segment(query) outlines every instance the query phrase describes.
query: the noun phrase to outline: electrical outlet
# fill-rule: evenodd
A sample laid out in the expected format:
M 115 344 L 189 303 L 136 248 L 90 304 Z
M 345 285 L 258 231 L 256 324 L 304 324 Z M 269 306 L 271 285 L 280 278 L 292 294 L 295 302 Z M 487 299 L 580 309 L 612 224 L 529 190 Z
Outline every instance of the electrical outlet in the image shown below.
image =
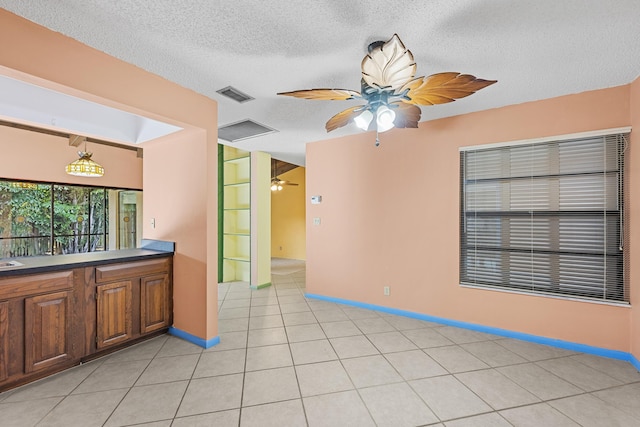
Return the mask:
M 390 294 L 390 287 L 388 286 L 384 286 L 383 291 L 385 296 L 389 296 Z

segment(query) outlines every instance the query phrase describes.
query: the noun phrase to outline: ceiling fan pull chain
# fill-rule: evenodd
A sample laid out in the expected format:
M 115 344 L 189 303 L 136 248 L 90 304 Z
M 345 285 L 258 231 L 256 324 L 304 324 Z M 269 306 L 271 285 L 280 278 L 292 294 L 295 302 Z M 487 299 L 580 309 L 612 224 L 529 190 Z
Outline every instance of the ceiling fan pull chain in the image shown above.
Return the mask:
M 377 148 L 380 144 L 379 137 L 379 133 L 376 129 L 376 140 L 375 145 Z

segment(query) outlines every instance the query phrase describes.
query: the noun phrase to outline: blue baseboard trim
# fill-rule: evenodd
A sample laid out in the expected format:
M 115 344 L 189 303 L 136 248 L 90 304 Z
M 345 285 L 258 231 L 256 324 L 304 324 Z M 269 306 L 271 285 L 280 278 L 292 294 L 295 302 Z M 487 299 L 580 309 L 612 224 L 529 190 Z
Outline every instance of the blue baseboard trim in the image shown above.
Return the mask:
M 449 319 L 403 310 L 365 303 L 315 294 L 308 293 L 304 295 L 308 298 L 342 304 L 355 307 L 368 309 L 425 321 L 472 330 L 485 333 L 541 344 L 555 347 L 577 352 L 585 353 L 630 362 L 634 367 L 640 371 L 640 362 L 632 354 L 621 351 L 606 349 L 598 347 L 539 336 L 492 327 Z
M 217 336 L 208 340 L 203 339 L 181 330 L 171 326 L 167 332 L 172 335 L 197 345 L 206 349 L 212 347 L 220 342 L 220 338 L 221 337 Z

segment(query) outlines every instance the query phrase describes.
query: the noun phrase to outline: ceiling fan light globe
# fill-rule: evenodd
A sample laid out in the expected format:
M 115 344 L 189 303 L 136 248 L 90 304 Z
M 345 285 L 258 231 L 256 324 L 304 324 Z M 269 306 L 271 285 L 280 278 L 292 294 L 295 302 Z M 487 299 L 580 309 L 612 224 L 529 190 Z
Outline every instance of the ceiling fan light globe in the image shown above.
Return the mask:
M 272 190 L 270 191 L 274 191 L 278 190 L 278 186 L 276 184 L 272 184 L 270 188 Z
M 365 110 L 358 116 L 354 118 L 354 121 L 357 127 L 361 129 L 366 131 L 369 127 L 370 124 L 373 119 L 373 115 L 371 111 L 369 110 Z
M 376 118 L 378 132 L 384 132 L 389 130 L 394 127 L 394 122 L 396 115 L 394 111 L 386 106 L 382 105 L 384 106 L 379 107 L 377 111 L 377 120 Z
M 283 189 L 282 185 L 278 185 L 277 188 L 278 191 L 281 191 Z

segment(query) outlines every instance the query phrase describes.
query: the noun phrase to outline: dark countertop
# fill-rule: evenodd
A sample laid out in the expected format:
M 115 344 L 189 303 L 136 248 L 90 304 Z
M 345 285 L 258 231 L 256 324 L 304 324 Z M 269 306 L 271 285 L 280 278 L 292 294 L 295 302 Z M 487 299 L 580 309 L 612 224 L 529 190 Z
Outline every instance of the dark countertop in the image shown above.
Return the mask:
M 134 249 L 118 250 L 73 254 L 48 256 L 28 257 L 19 257 L 1 260 L 3 261 L 16 261 L 24 265 L 0 268 L 0 277 L 16 275 L 22 275 L 42 272 L 66 270 L 70 269 L 117 262 L 133 261 L 171 256 L 173 255 L 173 251 L 165 250 L 157 250 L 144 248 Z

